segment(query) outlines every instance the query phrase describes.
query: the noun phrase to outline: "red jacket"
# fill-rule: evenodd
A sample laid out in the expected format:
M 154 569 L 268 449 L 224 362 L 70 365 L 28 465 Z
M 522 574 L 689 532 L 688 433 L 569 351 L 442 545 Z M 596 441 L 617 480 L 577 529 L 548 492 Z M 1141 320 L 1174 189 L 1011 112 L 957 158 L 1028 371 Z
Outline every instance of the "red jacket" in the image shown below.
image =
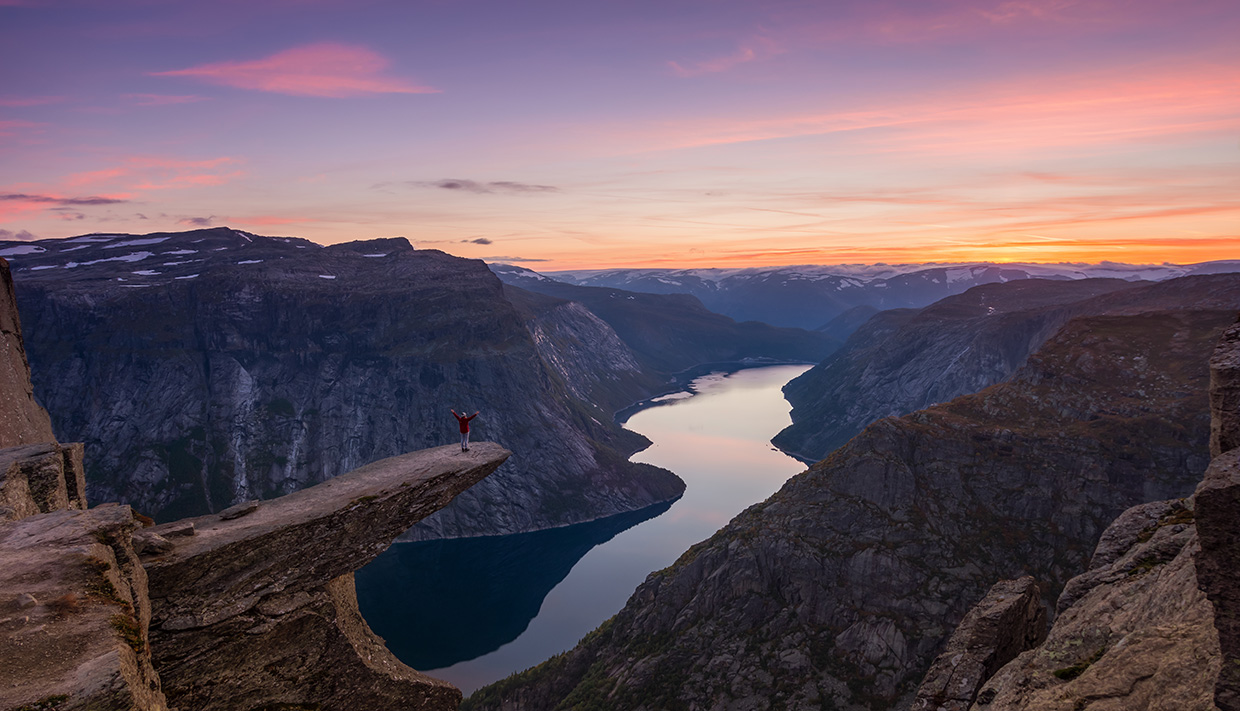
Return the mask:
M 469 433 L 469 423 L 478 413 L 468 416 L 453 414 L 458 421 L 461 433 Z

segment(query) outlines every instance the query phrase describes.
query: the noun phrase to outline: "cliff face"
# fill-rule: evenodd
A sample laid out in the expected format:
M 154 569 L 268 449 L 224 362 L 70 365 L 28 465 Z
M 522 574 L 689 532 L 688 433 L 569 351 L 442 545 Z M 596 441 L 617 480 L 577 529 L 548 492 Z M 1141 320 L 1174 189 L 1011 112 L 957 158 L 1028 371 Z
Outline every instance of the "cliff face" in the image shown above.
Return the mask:
M 904 417 L 880 420 L 767 500 L 742 513 L 712 538 L 688 550 L 672 568 L 652 574 L 618 615 L 562 657 L 474 694 L 466 703 L 473 709 L 511 708 L 550 709 L 562 703 L 582 708 L 891 708 L 910 703 L 917 683 L 954 625 L 996 579 L 1031 574 L 1044 583 L 1043 594 L 1054 598 L 1069 577 L 1083 569 L 1095 541 L 1117 514 L 1138 502 L 1188 495 L 1208 460 L 1209 417 L 1206 358 L 1235 311 L 1188 310 L 1072 319 L 1007 382 Z
M 773 439 L 776 446 L 810 462 L 826 456 L 873 421 L 885 416 L 898 416 L 978 390 L 1010 377 L 1042 343 L 1075 315 L 1134 313 L 1175 308 L 1226 309 L 1240 302 L 1240 275 L 1216 275 L 1181 278 L 1155 284 L 1107 279 L 1072 281 L 1030 280 L 981 286 L 938 302 L 917 312 L 902 310 L 881 313 L 859 329 L 842 349 L 786 386 L 785 395 L 792 404 L 792 424 Z
M 0 391 L 7 395 L 0 403 L 0 448 L 32 443 L 55 441 L 48 413 L 35 401 L 30 381 L 30 370 L 24 346 L 10 269 L 7 261 L 0 257 Z
M 658 372 L 678 372 L 703 363 L 730 362 L 761 358 L 788 361 L 818 362 L 836 349 L 840 344 L 829 334 L 793 328 L 781 328 L 754 321 L 737 322 L 728 316 L 708 310 L 696 297 L 685 294 L 651 294 L 612 288 L 578 286 L 559 282 L 518 267 L 494 264 L 491 269 L 507 284 L 540 294 L 580 303 L 609 325 L 644 365 Z
M 505 298 L 502 286 L 482 263 L 414 249 L 401 239 L 321 247 L 301 240 L 268 238 L 220 229 L 145 237 L 99 236 L 41 242 L 44 252 L 23 256 L 17 282 L 37 391 L 53 414 L 57 432 L 86 443 L 91 499 L 129 502 L 163 520 L 221 510 L 239 501 L 269 498 L 296 491 L 383 457 L 454 441 L 457 436 L 448 409 L 481 410 L 474 438 L 495 440 L 518 452 L 502 470 L 421 525 L 415 536 L 447 536 L 514 532 L 587 520 L 668 500 L 684 489 L 674 474 L 624 461 L 642 443 L 613 424 L 607 407 L 578 397 L 597 373 L 614 373 L 618 394 L 642 389 L 651 376 L 626 370 L 633 356 L 597 320 L 568 308 L 534 317 Z M 584 337 L 599 347 L 581 348 Z
M 1144 504 L 1128 509 L 1104 531 L 1087 571 L 1069 581 L 1058 601 L 1059 614 L 1046 642 L 1022 654 L 976 688 L 964 708 L 1075 711 L 1084 707 L 1126 710 L 1230 711 L 1240 707 L 1240 674 L 1234 661 L 1240 658 L 1240 579 L 1235 562 L 1240 559 L 1240 449 L 1226 443 L 1240 441 L 1235 386 L 1240 380 L 1240 325 L 1234 326 L 1222 337 L 1211 359 L 1212 461 L 1191 498 Z M 934 666 L 957 667 L 945 652 Z M 956 636 L 968 625 L 968 617 Z

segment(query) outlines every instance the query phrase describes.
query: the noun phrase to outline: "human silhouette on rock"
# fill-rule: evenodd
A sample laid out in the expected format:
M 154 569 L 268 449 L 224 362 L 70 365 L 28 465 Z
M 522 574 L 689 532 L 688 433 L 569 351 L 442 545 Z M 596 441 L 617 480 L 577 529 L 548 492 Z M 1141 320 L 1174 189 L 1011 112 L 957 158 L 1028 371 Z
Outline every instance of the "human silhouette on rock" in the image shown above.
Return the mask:
M 458 422 L 461 435 L 461 452 L 469 451 L 468 443 L 470 430 L 469 422 L 479 415 L 479 411 L 467 416 L 462 414 L 458 414 L 453 408 L 451 412 Z

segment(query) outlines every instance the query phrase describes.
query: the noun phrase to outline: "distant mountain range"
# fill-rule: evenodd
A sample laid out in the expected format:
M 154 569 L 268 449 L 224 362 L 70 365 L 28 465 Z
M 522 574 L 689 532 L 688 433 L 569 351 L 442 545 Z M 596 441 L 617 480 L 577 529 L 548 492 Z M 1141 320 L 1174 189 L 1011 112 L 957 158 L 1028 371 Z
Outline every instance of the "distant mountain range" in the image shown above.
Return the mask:
M 1185 265 L 1133 265 L 1116 263 L 1086 264 L 986 263 L 931 263 L 892 265 L 814 265 L 736 269 L 633 269 L 550 271 L 541 276 L 576 285 L 605 287 L 660 294 L 681 293 L 695 295 L 707 308 L 740 321 L 756 320 L 778 326 L 822 329 L 842 341 L 864 318 L 831 325 L 832 320 L 859 306 L 874 309 L 919 308 L 979 285 L 1027 279 L 1071 279 L 1104 278 L 1155 281 L 1191 275 L 1240 271 L 1240 259 Z

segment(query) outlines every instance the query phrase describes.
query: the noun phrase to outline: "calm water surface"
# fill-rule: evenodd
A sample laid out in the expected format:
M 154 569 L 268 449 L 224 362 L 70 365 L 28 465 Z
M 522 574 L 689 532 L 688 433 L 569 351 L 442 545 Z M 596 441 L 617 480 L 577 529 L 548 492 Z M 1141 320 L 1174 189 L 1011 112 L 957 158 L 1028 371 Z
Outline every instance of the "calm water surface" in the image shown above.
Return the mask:
M 670 469 L 687 482 L 686 494 L 675 503 L 576 526 L 518 535 L 398 544 L 357 574 L 359 603 L 369 624 L 407 664 L 457 685 L 465 693 L 536 664 L 575 645 L 581 637 L 620 610 L 637 585 L 651 572 L 668 566 L 688 547 L 710 536 L 739 512 L 775 492 L 786 479 L 805 467 L 772 447 L 768 440 L 791 421 L 780 388 L 810 366 L 769 366 L 694 379 L 691 392 L 665 396 L 657 406 L 635 413 L 625 425 L 655 443 L 631 459 Z

